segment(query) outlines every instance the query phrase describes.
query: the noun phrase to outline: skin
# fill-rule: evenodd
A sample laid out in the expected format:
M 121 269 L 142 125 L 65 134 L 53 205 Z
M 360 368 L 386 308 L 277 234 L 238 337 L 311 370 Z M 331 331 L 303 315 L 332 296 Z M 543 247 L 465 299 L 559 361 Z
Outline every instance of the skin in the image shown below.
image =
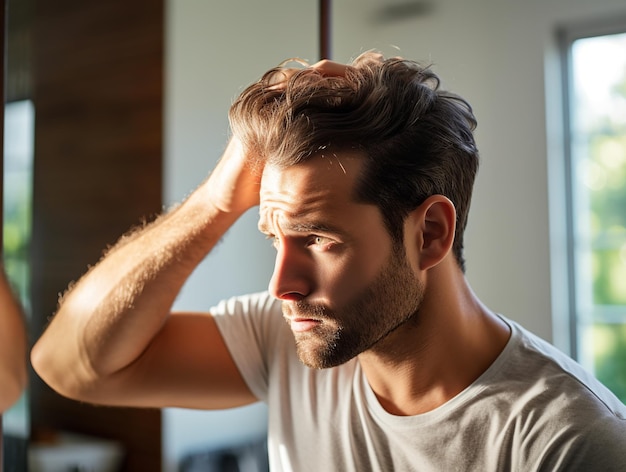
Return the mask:
M 353 202 L 352 190 L 363 163 L 359 157 L 344 156 L 340 159 L 317 156 L 304 164 L 288 169 L 267 168 L 262 181 L 259 229 L 272 239 L 277 250 L 276 265 L 269 289 L 273 296 L 283 300 L 283 312 L 293 331 L 301 360 L 310 367 L 325 368 L 340 365 L 373 346 L 389 333 L 415 316 L 422 295 L 422 291 L 405 259 L 403 248 L 393 247 L 377 207 Z
M 475 380 L 501 352 L 509 336 L 508 328 L 476 299 L 451 253 L 455 224 L 455 208 L 445 196 L 432 195 L 404 221 L 404 247 L 394 247 L 377 206 L 356 203 L 351 195 L 362 164 L 359 154 L 317 156 L 306 162 L 283 170 L 268 165 L 259 179 L 246 163 L 255 158 L 234 136 L 213 173 L 183 204 L 140 232 L 126 237 L 83 277 L 61 301 L 59 311 L 33 349 L 31 359 L 36 372 L 59 393 L 82 401 L 118 405 L 160 407 L 173 406 L 206 409 L 236 407 L 256 401 L 238 372 L 209 313 L 170 313 L 172 303 L 188 276 L 238 218 L 249 209 L 260 204 L 260 229 L 273 239 L 277 250 L 276 265 L 268 290 L 283 302 L 284 314 L 296 338 L 302 361 L 316 368 L 336 365 L 356 355 L 379 402 L 392 414 L 407 415 L 431 410 L 453 397 Z M 312 67 L 333 76 L 345 72 L 345 66 L 325 61 Z
M 21 308 L 10 287 L 3 270 L 0 269 L 0 387 L 0 413 L 10 407 L 19 397 L 25 387 L 27 378 L 26 365 L 26 337 L 24 320 Z

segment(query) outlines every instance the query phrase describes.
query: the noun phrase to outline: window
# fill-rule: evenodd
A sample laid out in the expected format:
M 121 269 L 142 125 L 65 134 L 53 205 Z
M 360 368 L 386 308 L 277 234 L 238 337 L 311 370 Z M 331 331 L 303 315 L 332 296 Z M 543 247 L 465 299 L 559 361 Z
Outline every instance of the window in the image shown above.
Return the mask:
M 7 275 L 27 312 L 29 312 L 29 253 L 32 195 L 32 186 L 34 127 L 34 110 L 32 102 L 25 100 L 6 104 L 4 112 L 5 129 L 4 134 L 4 182 L 3 209 L 4 219 L 3 224 L 4 262 Z
M 626 23 L 621 28 L 597 33 L 569 31 L 565 34 L 563 43 L 567 88 L 566 105 L 568 169 L 568 198 L 569 254 L 571 273 L 570 285 L 572 320 L 572 346 L 574 355 L 623 401 L 626 402 L 626 291 Z

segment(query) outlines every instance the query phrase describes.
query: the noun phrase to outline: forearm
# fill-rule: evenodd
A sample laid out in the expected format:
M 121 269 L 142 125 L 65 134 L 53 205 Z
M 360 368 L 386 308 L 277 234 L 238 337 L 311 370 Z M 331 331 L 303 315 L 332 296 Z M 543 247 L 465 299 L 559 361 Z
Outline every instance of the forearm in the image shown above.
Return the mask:
M 43 379 L 62 392 L 69 393 L 90 388 L 101 379 L 119 372 L 139 358 L 165 323 L 175 298 L 185 281 L 197 265 L 213 247 L 239 215 L 216 210 L 210 202 L 206 184 L 195 191 L 184 204 L 140 231 L 124 238 L 61 299 L 59 310 L 33 350 L 32 357 L 33 366 Z
M 20 305 L 14 296 L 3 273 L 0 270 L 0 393 L 0 412 L 4 411 L 18 399 L 26 384 L 26 338 L 24 318 Z
M 25 387 L 27 382 L 26 359 L 26 339 L 23 324 L 17 325 L 17 329 L 8 326 L 4 323 L 0 323 L 2 330 L 11 329 L 7 336 L 0 336 L 0 343 L 2 343 L 2 348 L 0 348 L 0 386 L 0 413 L 6 410 L 17 401 Z M 5 316 L 6 312 L 1 315 Z

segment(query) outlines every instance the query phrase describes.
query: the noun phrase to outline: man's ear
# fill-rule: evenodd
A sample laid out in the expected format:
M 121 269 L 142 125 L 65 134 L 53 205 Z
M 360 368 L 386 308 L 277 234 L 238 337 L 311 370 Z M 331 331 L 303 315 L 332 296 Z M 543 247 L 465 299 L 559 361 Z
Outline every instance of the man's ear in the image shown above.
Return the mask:
M 452 249 L 455 234 L 456 222 L 456 211 L 453 203 L 446 197 L 442 195 L 433 195 L 425 200 L 422 204 L 410 213 L 406 221 L 405 232 L 405 241 L 412 246 L 409 250 L 416 251 L 416 260 L 419 270 L 427 270 L 441 262 Z

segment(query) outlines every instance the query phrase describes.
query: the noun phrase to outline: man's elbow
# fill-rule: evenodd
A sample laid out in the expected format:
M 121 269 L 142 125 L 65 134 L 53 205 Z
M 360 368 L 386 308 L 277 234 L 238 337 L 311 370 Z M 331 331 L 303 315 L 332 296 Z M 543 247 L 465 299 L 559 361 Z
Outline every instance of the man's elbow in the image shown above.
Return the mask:
M 79 374 L 80 369 L 76 366 L 66 365 L 61 358 L 57 357 L 58 353 L 52 352 L 46 347 L 46 343 L 40 339 L 33 347 L 30 354 L 30 361 L 34 371 L 48 386 L 63 396 L 77 400 L 83 400 L 87 394 L 86 389 L 87 382 Z
M 98 405 L 132 406 L 126 403 L 113 401 L 115 397 L 120 394 L 120 385 L 119 380 L 120 376 L 116 373 L 107 375 L 97 372 L 89 366 L 80 362 L 68 362 L 61 356 L 49 351 L 45 344 L 38 341 L 31 351 L 31 363 L 35 372 L 49 387 L 62 396 L 76 401 Z

